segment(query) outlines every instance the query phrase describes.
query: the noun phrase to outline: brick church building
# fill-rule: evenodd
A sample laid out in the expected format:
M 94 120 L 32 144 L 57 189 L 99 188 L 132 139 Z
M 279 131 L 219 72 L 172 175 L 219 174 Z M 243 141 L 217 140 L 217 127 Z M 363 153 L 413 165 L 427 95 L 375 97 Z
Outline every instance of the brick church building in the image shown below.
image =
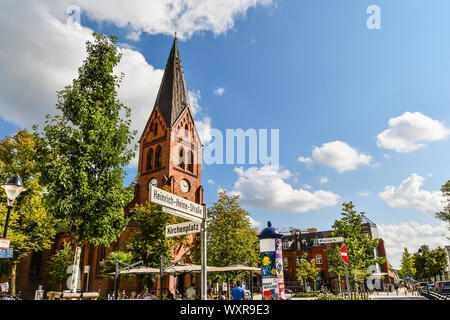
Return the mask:
M 189 105 L 188 92 L 185 81 L 180 55 L 177 38 L 175 37 L 167 62 L 157 97 L 139 141 L 138 181 L 135 187 L 134 198 L 124 209 L 124 214 L 129 214 L 131 208 L 135 205 L 147 202 L 149 198 L 149 185 L 164 188 L 179 196 L 203 205 L 203 188 L 201 182 L 201 143 Z M 110 252 L 117 250 L 122 242 L 129 238 L 132 233 L 139 232 L 138 227 L 129 225 L 119 239 L 108 248 L 86 244 L 82 249 L 81 256 L 81 291 L 85 292 L 87 284 L 90 292 L 100 292 L 100 296 L 105 296 L 114 290 L 114 280 L 101 276 L 101 265 Z M 54 244 L 50 249 L 39 252 L 34 252 L 22 260 L 17 269 L 16 291 L 21 292 L 23 297 L 33 297 L 40 284 L 46 292 L 60 289 L 48 284 L 48 262 L 51 256 L 63 246 L 64 241 L 68 241 L 67 235 L 61 232 L 56 235 Z M 163 280 L 163 288 L 170 288 L 173 293 L 176 288 L 182 294 L 187 287 L 194 285 L 200 285 L 196 275 L 187 274 L 176 278 L 172 276 L 165 276 Z M 137 288 L 136 280 L 122 279 L 120 283 L 120 290 L 127 290 L 128 294 Z M 177 260 L 187 253 L 187 249 L 181 246 L 173 248 L 173 258 Z M 148 290 L 159 289 L 159 281 L 147 282 Z M 83 271 L 85 266 L 90 266 L 89 280 Z M 64 285 L 63 290 L 68 288 Z

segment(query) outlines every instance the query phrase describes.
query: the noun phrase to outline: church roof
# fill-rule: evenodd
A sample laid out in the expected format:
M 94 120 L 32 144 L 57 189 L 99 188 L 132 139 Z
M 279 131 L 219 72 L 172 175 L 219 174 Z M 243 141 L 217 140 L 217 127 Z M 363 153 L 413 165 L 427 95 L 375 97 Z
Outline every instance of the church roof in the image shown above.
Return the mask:
M 175 36 L 173 43 L 166 65 L 164 73 L 158 93 L 155 103 L 155 107 L 158 106 L 167 125 L 171 128 L 184 110 L 189 104 L 188 93 L 185 81 L 179 50 L 177 37 Z

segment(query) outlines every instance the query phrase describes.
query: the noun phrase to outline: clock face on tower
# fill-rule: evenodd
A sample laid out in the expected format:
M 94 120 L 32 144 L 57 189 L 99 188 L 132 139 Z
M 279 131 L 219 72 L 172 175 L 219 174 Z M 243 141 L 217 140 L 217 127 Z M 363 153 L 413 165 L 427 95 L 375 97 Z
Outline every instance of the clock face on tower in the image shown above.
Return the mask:
M 188 181 L 189 180 L 184 179 L 180 181 L 180 187 L 182 191 L 186 193 L 187 192 L 190 190 L 190 185 Z
M 150 186 L 157 187 L 157 180 L 158 179 L 154 178 L 152 179 L 151 179 L 149 183 L 149 188 Z

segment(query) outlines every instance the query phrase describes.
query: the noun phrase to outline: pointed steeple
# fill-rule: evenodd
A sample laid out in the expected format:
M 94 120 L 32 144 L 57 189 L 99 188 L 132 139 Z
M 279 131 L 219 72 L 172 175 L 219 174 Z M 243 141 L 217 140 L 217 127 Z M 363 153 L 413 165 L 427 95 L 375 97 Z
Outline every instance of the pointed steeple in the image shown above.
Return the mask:
M 185 81 L 184 74 L 181 62 L 177 38 L 176 34 L 173 43 L 166 65 L 164 73 L 157 97 L 155 102 L 155 106 L 158 106 L 168 126 L 172 127 L 180 115 L 189 104 L 188 93 Z

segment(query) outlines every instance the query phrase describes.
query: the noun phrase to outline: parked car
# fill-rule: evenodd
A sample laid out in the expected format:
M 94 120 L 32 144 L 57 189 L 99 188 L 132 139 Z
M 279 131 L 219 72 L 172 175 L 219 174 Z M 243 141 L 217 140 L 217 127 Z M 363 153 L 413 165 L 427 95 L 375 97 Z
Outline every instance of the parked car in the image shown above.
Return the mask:
M 450 283 L 450 281 L 437 281 L 436 284 L 436 291 L 440 293 L 442 289 L 442 285 L 445 283 Z
M 439 292 L 440 292 L 441 294 L 450 295 L 450 281 L 447 281 L 442 283 L 442 287 Z
M 419 282 L 417 283 L 416 284 L 416 288 L 419 290 L 426 290 L 428 286 L 427 282 Z
M 438 291 L 436 289 L 436 284 L 432 283 L 427 285 L 429 286 L 427 287 L 429 291 L 436 291 L 434 292 Z

